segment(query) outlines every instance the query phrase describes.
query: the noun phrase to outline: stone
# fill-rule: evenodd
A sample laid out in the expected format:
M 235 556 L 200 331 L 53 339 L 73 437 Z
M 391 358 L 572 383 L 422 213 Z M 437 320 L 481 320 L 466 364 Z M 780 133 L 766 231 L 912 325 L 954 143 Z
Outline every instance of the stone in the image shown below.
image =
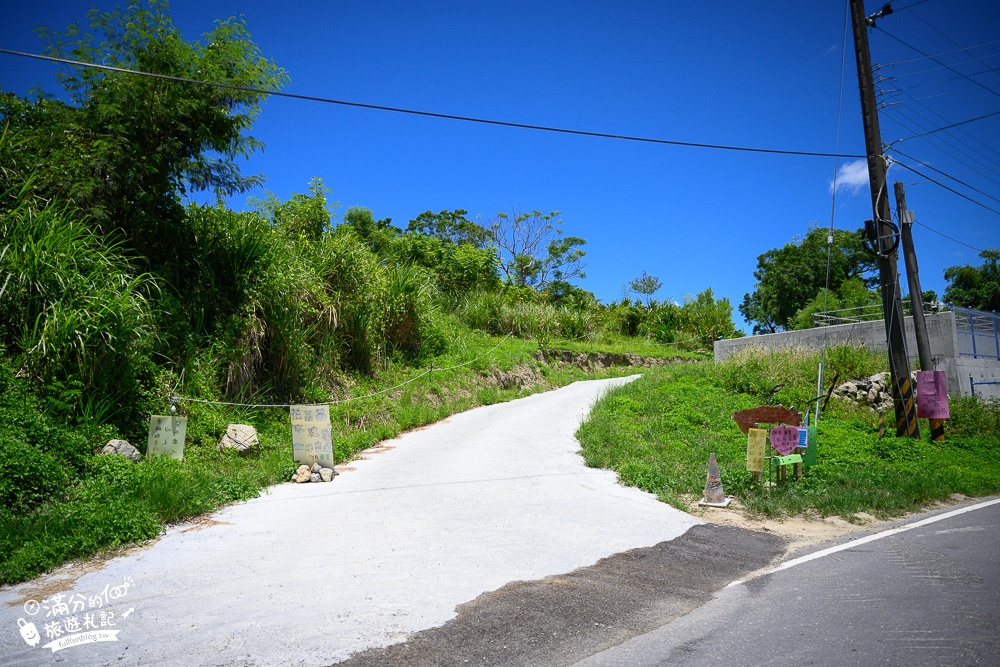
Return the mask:
M 100 452 L 101 455 L 111 455 L 115 454 L 123 456 L 135 462 L 140 461 L 142 457 L 141 453 L 133 446 L 125 440 L 117 439 L 112 439 L 104 446 Z
M 308 466 L 304 464 L 298 467 L 293 477 L 293 481 L 297 483 L 307 483 L 311 481 L 311 474 Z
M 259 441 L 257 431 L 253 426 L 242 424 L 229 424 L 225 434 L 219 442 L 217 446 L 218 450 L 233 449 L 240 453 L 244 453 L 256 447 L 259 447 Z
M 875 404 L 879 402 L 881 398 L 881 394 L 877 388 L 873 386 L 869 391 L 867 395 L 866 400 L 869 404 Z
M 331 482 L 335 474 L 333 469 L 323 467 L 319 472 L 322 482 Z
M 321 475 L 318 473 L 310 473 L 310 480 L 308 481 L 315 482 L 321 482 Z
M 311 473 L 317 473 L 317 474 L 321 471 L 322 467 L 318 462 L 314 462 L 311 467 L 310 470 Z

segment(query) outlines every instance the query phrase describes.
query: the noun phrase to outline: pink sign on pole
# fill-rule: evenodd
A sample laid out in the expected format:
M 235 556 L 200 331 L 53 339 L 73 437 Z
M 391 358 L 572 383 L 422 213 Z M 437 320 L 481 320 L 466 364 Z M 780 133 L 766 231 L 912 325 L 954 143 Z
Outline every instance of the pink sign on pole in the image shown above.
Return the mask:
M 950 419 L 945 373 L 944 371 L 917 371 L 917 418 L 942 419 Z
M 777 452 L 783 456 L 791 454 L 799 445 L 799 431 L 796 427 L 786 426 L 771 428 L 770 435 L 770 442 L 772 446 Z

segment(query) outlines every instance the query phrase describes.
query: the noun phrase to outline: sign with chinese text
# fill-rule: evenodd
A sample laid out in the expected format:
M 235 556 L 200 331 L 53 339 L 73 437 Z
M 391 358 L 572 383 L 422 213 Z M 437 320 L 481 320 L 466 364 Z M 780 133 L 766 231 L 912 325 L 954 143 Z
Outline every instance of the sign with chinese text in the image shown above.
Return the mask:
M 917 371 L 917 418 L 942 419 L 948 419 L 950 416 L 945 375 L 945 371 Z
M 333 468 L 334 462 L 332 440 L 332 430 L 328 405 L 293 405 L 290 409 L 294 461 L 301 464 L 311 465 L 318 462 L 322 467 Z
M 762 472 L 766 451 L 766 440 L 767 432 L 763 429 L 750 428 L 748 432 L 748 438 L 746 462 L 746 469 L 751 472 Z
M 179 460 L 183 460 L 183 456 L 186 431 L 186 417 L 152 415 L 150 419 L 150 424 L 147 445 L 147 455 L 160 454 Z
M 799 429 L 793 426 L 781 426 L 770 429 L 770 442 L 773 448 L 782 456 L 786 456 L 792 453 L 799 445 Z

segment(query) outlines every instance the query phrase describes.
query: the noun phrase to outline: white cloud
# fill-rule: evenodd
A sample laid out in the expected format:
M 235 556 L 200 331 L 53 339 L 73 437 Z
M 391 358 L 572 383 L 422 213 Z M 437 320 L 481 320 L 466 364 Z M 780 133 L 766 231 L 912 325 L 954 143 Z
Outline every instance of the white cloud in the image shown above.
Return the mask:
M 844 190 L 849 194 L 857 194 L 869 185 L 868 167 L 865 158 L 842 164 L 838 171 L 836 179 L 836 187 L 838 191 Z M 831 180 L 829 187 L 832 193 L 834 189 L 834 181 Z

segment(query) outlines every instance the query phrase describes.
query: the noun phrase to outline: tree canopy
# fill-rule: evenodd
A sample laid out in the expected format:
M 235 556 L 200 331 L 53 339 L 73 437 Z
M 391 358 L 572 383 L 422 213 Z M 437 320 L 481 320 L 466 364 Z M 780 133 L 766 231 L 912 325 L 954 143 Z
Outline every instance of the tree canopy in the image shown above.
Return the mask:
M 40 30 L 48 55 L 155 74 L 233 86 L 221 87 L 69 65 L 57 75 L 69 99 L 68 103 L 40 95 L 30 101 L 5 92 L 0 100 L 0 124 L 8 124 L 14 136 L 18 172 L 37 176 L 30 183 L 36 194 L 65 201 L 86 212 L 104 233 L 120 232 L 132 248 L 147 256 L 170 248 L 165 238 L 184 214 L 182 200 L 187 192 L 210 190 L 222 195 L 240 194 L 262 183 L 262 177 L 242 175 L 237 161 L 258 151 L 263 145 L 247 133 L 265 96 L 245 89 L 279 89 L 287 80 L 286 72 L 261 54 L 241 17 L 220 21 L 198 41 L 186 41 L 172 21 L 166 1 L 150 0 L 146 3 L 135 2 L 110 12 L 90 11 L 88 28 L 74 22 L 62 34 L 48 28 Z
M 1000 265 L 1000 249 L 986 249 L 978 255 L 985 261 L 978 267 L 968 266 L 952 266 L 945 270 L 944 277 L 948 282 L 944 294 L 944 300 L 959 306 L 995 311 L 1000 310 Z
M 828 229 L 813 227 L 808 230 L 806 236 L 759 255 L 754 276 L 756 280 L 754 291 L 745 295 L 738 309 L 748 323 L 752 323 L 754 333 L 770 333 L 790 328 L 795 315 L 815 298 L 826 285 Z M 830 288 L 837 292 L 844 282 L 852 278 L 864 278 L 875 269 L 875 259 L 863 249 L 859 233 L 834 229 L 830 255 Z

